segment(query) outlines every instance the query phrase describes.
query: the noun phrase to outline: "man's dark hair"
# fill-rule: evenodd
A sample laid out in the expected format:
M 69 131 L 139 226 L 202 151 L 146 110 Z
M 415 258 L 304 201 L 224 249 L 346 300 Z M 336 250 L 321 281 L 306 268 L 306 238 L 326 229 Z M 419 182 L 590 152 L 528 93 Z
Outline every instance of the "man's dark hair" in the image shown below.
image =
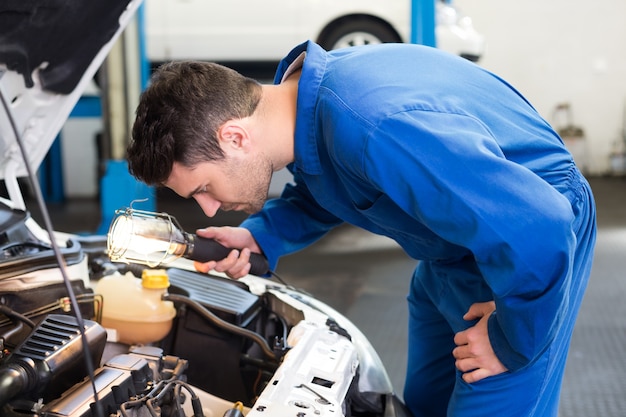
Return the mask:
M 130 173 L 139 180 L 149 185 L 161 185 L 169 178 L 174 161 L 188 167 L 192 167 L 201 162 L 224 159 L 224 155 L 217 139 L 217 130 L 228 120 L 248 117 L 253 114 L 261 97 L 261 85 L 255 80 L 248 78 L 229 68 L 213 63 L 190 61 L 180 61 L 165 64 L 159 67 L 152 76 L 148 88 L 142 93 L 136 112 L 136 117 L 132 130 L 132 138 L 127 150 L 127 157 Z

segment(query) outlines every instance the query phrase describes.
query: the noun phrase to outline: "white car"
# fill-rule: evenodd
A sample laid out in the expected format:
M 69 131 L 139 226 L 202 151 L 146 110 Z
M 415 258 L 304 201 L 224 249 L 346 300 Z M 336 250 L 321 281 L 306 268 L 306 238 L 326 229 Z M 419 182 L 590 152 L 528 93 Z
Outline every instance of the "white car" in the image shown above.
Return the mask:
M 411 42 L 411 0 L 302 0 L 298 1 L 272 0 L 146 0 L 145 11 L 146 54 L 149 61 L 155 63 L 183 59 L 194 59 L 221 62 L 274 62 L 279 60 L 296 45 L 308 39 L 315 41 L 328 50 L 348 46 L 389 42 Z M 435 30 L 437 47 L 477 62 L 484 52 L 484 37 L 475 30 L 469 17 L 461 15 L 449 1 L 432 0 L 436 2 L 436 21 Z

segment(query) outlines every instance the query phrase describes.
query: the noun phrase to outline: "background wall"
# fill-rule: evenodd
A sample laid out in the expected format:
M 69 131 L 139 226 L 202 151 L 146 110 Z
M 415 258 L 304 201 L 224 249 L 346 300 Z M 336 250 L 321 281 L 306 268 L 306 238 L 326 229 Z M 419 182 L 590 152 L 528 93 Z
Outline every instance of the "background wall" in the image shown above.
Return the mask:
M 622 0 L 515 0 L 454 0 L 455 7 L 472 18 L 476 30 L 485 35 L 487 46 L 486 54 L 479 64 L 503 77 L 524 94 L 544 117 L 558 128 L 569 124 L 566 110 L 554 111 L 560 104 L 569 103 L 572 123 L 584 130 L 584 141 L 566 141 L 579 165 L 584 165 L 588 174 L 624 173 L 623 159 L 612 157 L 613 152 L 623 150 L 626 121 L 626 2 Z

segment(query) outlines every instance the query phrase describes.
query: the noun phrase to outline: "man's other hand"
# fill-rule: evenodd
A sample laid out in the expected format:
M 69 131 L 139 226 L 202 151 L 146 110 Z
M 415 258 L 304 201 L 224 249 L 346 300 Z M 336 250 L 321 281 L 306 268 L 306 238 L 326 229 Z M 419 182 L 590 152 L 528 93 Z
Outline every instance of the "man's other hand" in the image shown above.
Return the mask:
M 477 382 L 487 377 L 492 376 L 506 372 L 507 368 L 502 364 L 493 351 L 489 338 L 488 331 L 488 319 L 495 310 L 495 302 L 491 302 L 476 303 L 471 306 L 468 311 L 462 318 L 468 321 L 479 320 L 474 326 L 458 333 L 454 336 L 454 341 L 457 346 L 452 353 L 456 360 L 455 365 L 463 374 L 463 380 L 469 383 Z

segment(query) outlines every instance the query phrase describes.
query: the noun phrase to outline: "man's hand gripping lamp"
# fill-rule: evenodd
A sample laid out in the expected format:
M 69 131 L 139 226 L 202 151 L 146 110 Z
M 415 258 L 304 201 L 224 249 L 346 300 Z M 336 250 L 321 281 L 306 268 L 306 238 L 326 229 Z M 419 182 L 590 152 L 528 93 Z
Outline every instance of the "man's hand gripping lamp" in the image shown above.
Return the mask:
M 107 243 L 107 253 L 112 261 L 131 262 L 147 265 L 152 268 L 169 263 L 181 257 L 200 262 L 224 259 L 233 250 L 223 246 L 212 239 L 205 238 L 183 231 L 176 219 L 166 213 L 155 213 L 128 208 L 121 210 L 117 210 L 116 215 L 109 229 Z M 266 258 L 259 254 L 253 253 L 250 258 L 251 268 L 250 273 L 256 275 L 264 275 L 269 273 L 269 267 Z

